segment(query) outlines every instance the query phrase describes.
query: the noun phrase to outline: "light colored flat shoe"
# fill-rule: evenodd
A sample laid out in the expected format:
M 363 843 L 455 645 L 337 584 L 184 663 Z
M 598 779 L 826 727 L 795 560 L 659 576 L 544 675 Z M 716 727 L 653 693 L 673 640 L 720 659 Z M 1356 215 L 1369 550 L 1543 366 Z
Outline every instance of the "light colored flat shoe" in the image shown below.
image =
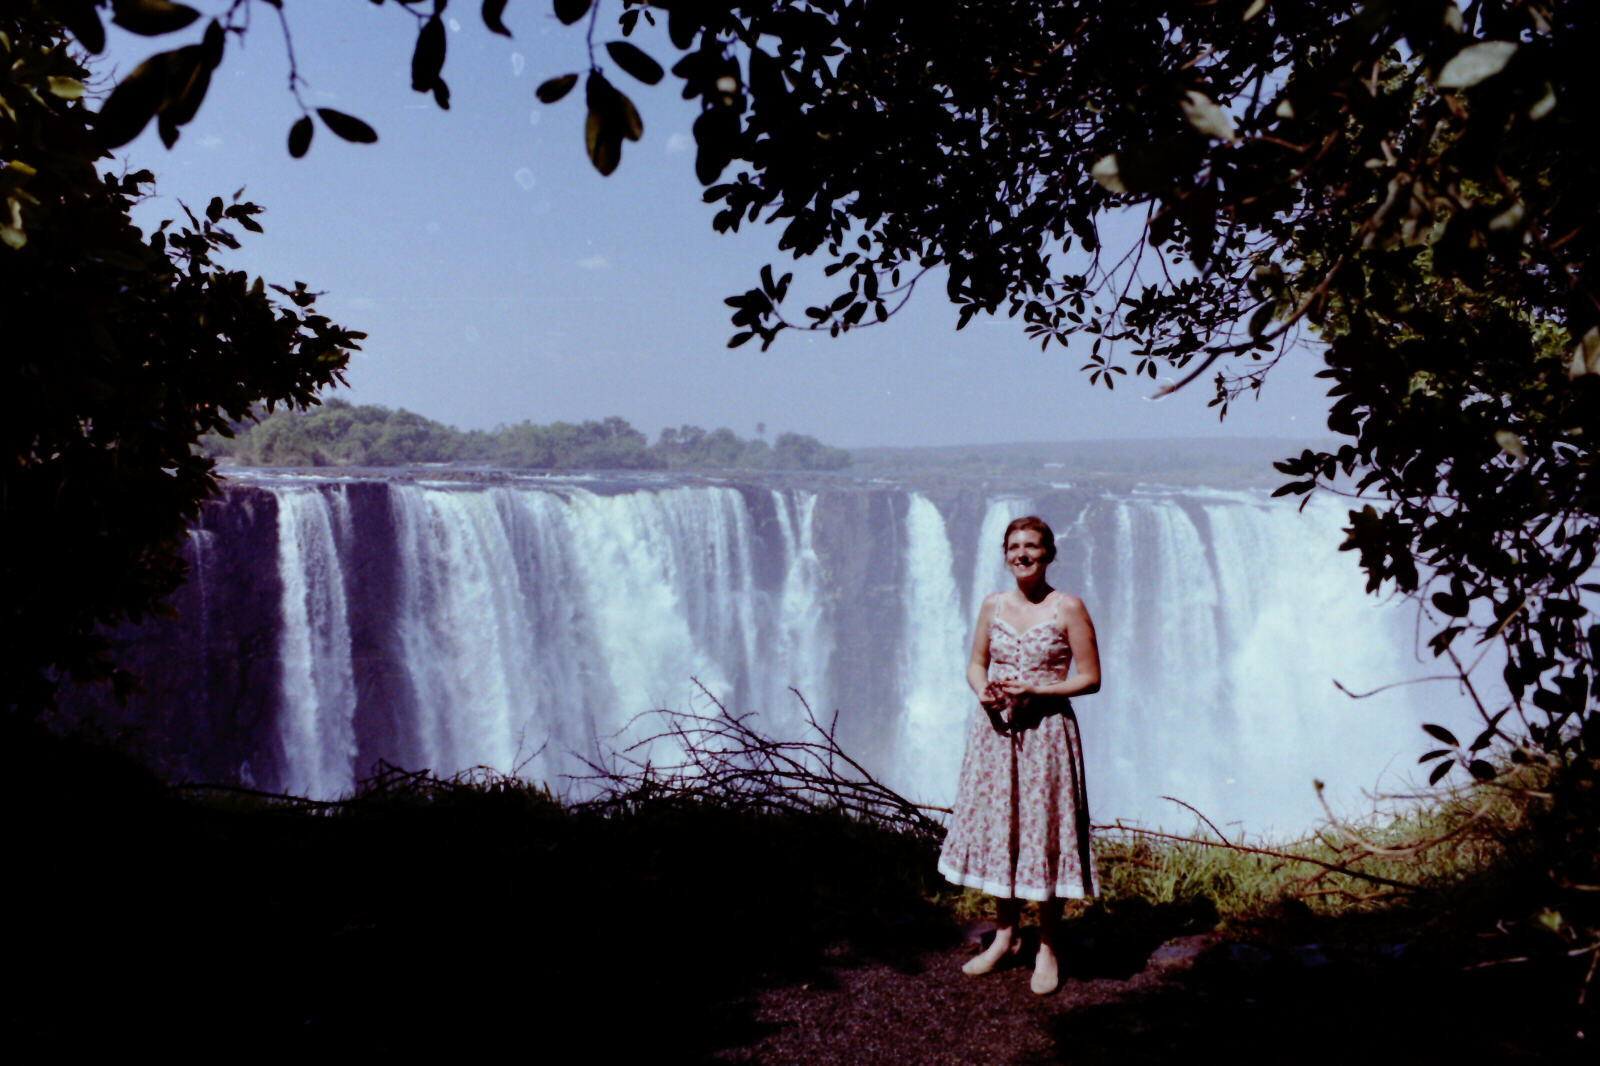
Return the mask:
M 1006 952 L 994 958 L 987 957 L 989 953 L 987 951 L 967 961 L 962 967 L 963 972 L 969 976 L 980 976 L 990 973 L 1004 965 L 1009 959 L 1012 953 Z
M 1020 947 L 1020 938 L 1014 937 L 1008 947 L 998 954 L 994 953 L 992 945 L 981 953 L 966 962 L 962 967 L 963 972 L 970 976 L 978 976 L 990 973 L 1006 965 L 1018 954 Z
M 1041 969 L 1037 962 L 1030 979 L 1030 990 L 1037 995 L 1048 995 L 1056 991 L 1060 985 L 1060 973 L 1059 960 L 1052 956 L 1047 967 Z

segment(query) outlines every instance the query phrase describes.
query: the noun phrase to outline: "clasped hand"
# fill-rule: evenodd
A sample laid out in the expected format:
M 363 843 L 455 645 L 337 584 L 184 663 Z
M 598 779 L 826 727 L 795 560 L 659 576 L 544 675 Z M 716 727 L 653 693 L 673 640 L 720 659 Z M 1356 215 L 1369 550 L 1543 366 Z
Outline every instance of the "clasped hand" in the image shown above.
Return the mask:
M 1019 679 L 1006 679 L 987 683 L 980 697 L 980 702 L 997 732 L 1006 733 L 1023 731 L 1037 724 L 1043 717 L 1041 703 L 1034 687 Z

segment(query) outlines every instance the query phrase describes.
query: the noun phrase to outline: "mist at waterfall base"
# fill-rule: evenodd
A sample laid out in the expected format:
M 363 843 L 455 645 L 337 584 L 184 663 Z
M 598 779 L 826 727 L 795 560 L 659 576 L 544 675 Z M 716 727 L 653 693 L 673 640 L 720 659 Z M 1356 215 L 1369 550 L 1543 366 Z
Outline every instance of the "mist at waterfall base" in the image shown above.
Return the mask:
M 797 689 L 850 753 L 894 788 L 923 803 L 951 803 L 974 701 L 964 679 L 973 619 L 984 594 L 1011 586 L 999 547 L 1008 520 L 1037 512 L 1056 528 L 1060 550 L 1050 581 L 1083 597 L 1097 625 L 1105 685 L 1075 702 L 1083 730 L 1093 821 L 1190 828 L 1194 816 L 1161 797 L 1173 796 L 1251 833 L 1303 830 L 1323 815 L 1313 778 L 1340 814 L 1370 808 L 1363 792 L 1407 786 L 1427 720 L 1466 730 L 1471 710 L 1452 683 L 1403 685 L 1359 701 L 1337 691 L 1334 678 L 1359 691 L 1439 671 L 1418 659 L 1415 608 L 1366 596 L 1354 557 L 1337 551 L 1346 507 L 1318 498 L 1302 511 L 1259 490 L 1164 487 L 1122 479 L 988 483 L 768 475 L 716 478 L 671 475 L 546 477 L 428 471 L 321 477 L 256 471 L 235 473 L 191 535 L 191 580 L 177 598 L 178 616 L 118 634 L 122 650 L 149 690 L 124 710 L 103 707 L 168 774 L 331 798 L 346 793 L 380 761 L 443 773 L 487 765 L 581 796 L 586 757 L 620 749 L 650 731 L 649 709 L 715 710 L 697 684 L 771 735 L 797 737 L 807 728 Z

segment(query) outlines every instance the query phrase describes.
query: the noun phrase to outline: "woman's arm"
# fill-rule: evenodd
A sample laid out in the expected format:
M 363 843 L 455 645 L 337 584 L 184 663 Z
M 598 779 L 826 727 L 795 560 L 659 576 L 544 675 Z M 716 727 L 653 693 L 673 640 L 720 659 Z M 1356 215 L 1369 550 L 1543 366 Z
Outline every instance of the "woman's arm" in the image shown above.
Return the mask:
M 1095 693 L 1101 689 L 1101 669 L 1094 625 L 1081 599 L 1075 596 L 1063 594 L 1060 599 L 1059 614 L 1062 629 L 1066 633 L 1074 658 L 1076 669 L 1070 677 L 1059 681 L 1033 685 L 1017 682 L 1004 683 L 1004 687 L 1015 694 L 1027 694 L 1068 697 Z
M 992 594 L 985 598 L 980 609 L 967 670 L 968 683 L 980 702 L 987 707 L 994 702 L 987 671 L 990 663 L 989 638 L 991 625 L 996 607 L 997 595 Z

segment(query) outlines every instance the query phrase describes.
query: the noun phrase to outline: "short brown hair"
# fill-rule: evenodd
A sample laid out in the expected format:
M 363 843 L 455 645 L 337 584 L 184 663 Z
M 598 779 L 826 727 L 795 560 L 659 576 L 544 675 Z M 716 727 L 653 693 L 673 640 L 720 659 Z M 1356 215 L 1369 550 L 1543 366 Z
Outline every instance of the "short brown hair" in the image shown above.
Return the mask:
M 1014 532 L 1026 530 L 1039 532 L 1046 553 L 1045 560 L 1046 564 L 1053 562 L 1056 557 L 1055 537 L 1051 528 L 1041 517 L 1029 515 L 1015 519 L 1007 525 L 1002 541 L 1002 551 L 1004 552 L 1009 542 L 1009 538 Z

